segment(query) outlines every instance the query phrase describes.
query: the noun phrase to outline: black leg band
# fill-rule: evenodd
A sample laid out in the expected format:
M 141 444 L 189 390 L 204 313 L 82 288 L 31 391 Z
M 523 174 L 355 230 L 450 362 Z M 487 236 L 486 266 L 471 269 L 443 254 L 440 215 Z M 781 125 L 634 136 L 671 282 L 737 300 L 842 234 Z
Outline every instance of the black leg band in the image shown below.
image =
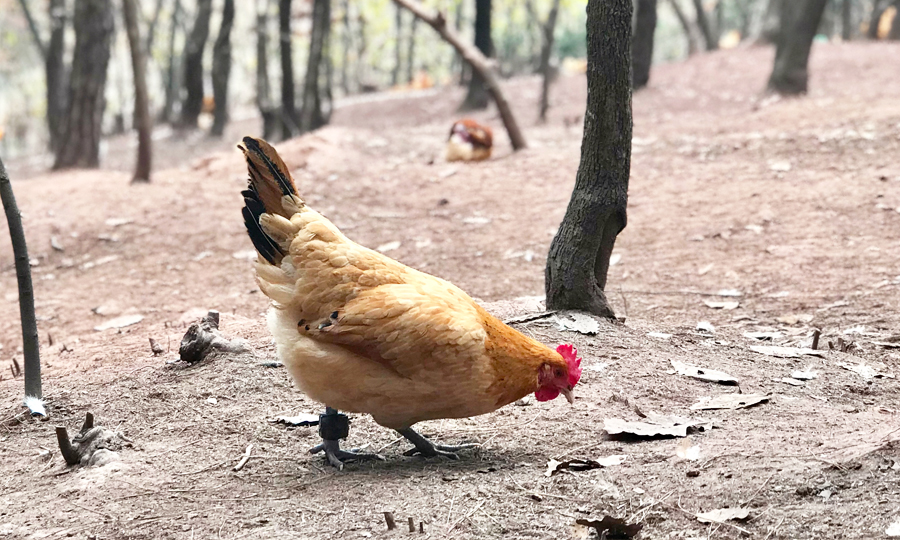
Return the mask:
M 349 419 L 346 415 L 335 412 L 328 411 L 327 413 L 319 415 L 319 434 L 323 440 L 338 440 L 347 438 L 349 434 Z

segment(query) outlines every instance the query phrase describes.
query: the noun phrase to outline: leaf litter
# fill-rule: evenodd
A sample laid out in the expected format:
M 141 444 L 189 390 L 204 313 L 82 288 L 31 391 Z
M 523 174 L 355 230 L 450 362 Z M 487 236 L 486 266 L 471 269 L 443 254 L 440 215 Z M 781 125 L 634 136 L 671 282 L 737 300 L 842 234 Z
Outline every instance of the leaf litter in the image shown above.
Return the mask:
M 701 380 L 729 385 L 738 385 L 738 379 L 724 372 L 698 367 L 673 360 L 671 362 L 672 366 L 678 374 Z
M 550 477 L 564 470 L 579 472 L 609 467 L 619 465 L 625 461 L 627 457 L 626 455 L 613 455 L 594 459 L 581 459 L 577 458 L 563 461 L 559 461 L 551 458 L 547 464 L 547 469 L 544 476 Z
M 643 523 L 638 523 L 628 524 L 626 520 L 609 516 L 604 516 L 601 520 L 577 519 L 576 524 L 595 529 L 599 538 L 605 538 L 609 540 L 629 540 L 636 537 L 643 527 Z
M 691 406 L 690 410 L 696 410 L 739 409 L 751 407 L 755 405 L 769 401 L 769 397 L 761 394 L 745 394 L 733 393 L 731 394 L 724 394 L 713 397 L 702 397 L 701 401 Z
M 695 419 L 670 415 L 662 415 L 648 412 L 644 421 L 627 421 L 622 419 L 608 418 L 604 420 L 604 430 L 610 435 L 629 435 L 648 438 L 661 437 L 686 437 L 689 431 L 706 431 L 712 429 L 713 425 L 711 421 L 700 419 Z

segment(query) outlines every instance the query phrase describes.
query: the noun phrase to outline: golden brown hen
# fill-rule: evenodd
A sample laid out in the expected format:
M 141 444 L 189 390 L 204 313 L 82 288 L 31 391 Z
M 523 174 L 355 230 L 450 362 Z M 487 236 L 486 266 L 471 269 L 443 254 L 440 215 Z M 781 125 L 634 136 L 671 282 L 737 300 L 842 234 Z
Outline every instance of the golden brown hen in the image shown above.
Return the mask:
M 343 461 L 381 456 L 341 451 L 338 441 L 349 434 L 348 419 L 337 410 L 370 414 L 378 424 L 398 431 L 416 446 L 410 453 L 455 457 L 454 447 L 436 446 L 410 428 L 422 420 L 469 417 L 488 413 L 534 392 L 538 400 L 547 401 L 562 393 L 572 403 L 572 390 L 581 375 L 580 361 L 571 345 L 562 345 L 555 351 L 503 324 L 451 283 L 413 269 L 349 240 L 325 217 L 308 207 L 298 195 L 289 171 L 273 148 L 262 140 L 245 137 L 243 148 L 250 175 L 243 213 L 250 238 L 259 253 L 256 269 L 260 290 L 274 302 L 267 321 L 277 345 L 277 353 L 302 391 L 327 407 L 319 420 L 323 443 L 312 450 L 324 450 L 330 463 L 340 468 Z

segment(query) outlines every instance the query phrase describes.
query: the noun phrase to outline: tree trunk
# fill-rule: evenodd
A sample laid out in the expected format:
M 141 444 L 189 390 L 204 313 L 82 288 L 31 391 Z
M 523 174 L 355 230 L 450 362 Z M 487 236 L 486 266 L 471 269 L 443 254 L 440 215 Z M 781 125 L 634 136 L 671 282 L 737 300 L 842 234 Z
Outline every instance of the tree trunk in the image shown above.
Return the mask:
M 61 126 L 65 118 L 67 106 L 67 72 L 64 58 L 65 46 L 66 9 L 65 0 L 50 0 L 49 8 L 51 25 L 51 32 L 45 65 L 47 92 L 47 118 L 51 150 L 55 152 L 59 147 Z
M 653 52 L 653 42 L 657 19 L 657 0 L 637 0 L 635 28 L 632 45 L 633 86 L 635 90 L 645 87 L 649 81 Z
M 233 26 L 235 11 L 234 0 L 224 0 L 222 20 L 219 33 L 213 48 L 213 60 L 212 73 L 213 93 L 215 106 L 213 124 L 209 133 L 215 137 L 222 137 L 228 119 L 228 85 L 232 60 L 230 34 Z
M 670 4 L 685 33 L 685 36 L 687 40 L 688 50 L 688 56 L 694 55 L 697 51 L 697 45 L 694 36 L 694 32 L 690 22 L 681 7 L 678 0 L 670 0 Z
M 343 0 L 342 32 L 341 36 L 342 42 L 342 56 L 340 74 L 342 92 L 345 96 L 350 94 L 350 88 L 348 72 L 349 65 L 350 51 L 352 47 L 352 39 L 350 17 L 350 0 Z
M 527 146 L 507 100 L 491 67 L 487 58 L 475 47 L 464 42 L 452 27 L 448 26 L 444 15 L 439 12 L 433 15 L 427 13 L 420 3 L 413 0 L 394 0 L 394 2 L 403 6 L 417 17 L 437 31 L 441 37 L 458 51 L 463 59 L 471 66 L 473 73 L 477 73 L 484 81 L 488 92 L 497 106 L 498 112 L 510 138 L 513 149 L 517 151 Z
M 897 10 L 893 19 L 891 28 L 886 39 L 894 41 L 900 40 L 900 0 L 896 0 L 894 4 L 895 9 Z
M 99 152 L 103 115 L 106 104 L 104 94 L 112 38 L 114 30 L 113 9 L 110 0 L 79 0 L 75 6 L 73 22 L 76 36 L 75 48 L 69 85 L 67 113 L 63 125 L 53 169 L 75 167 L 90 168 L 99 166 Z
M 491 0 L 475 0 L 476 13 L 474 27 L 475 31 L 474 44 L 484 57 L 489 58 L 493 56 L 493 45 L 491 35 Z M 459 111 L 467 111 L 485 109 L 489 102 L 489 98 L 484 79 L 476 72 L 471 73 L 467 95 L 459 107 Z
M 33 286 L 26 241 L 20 212 L 17 206 L 10 180 L 3 163 L 0 160 L 0 199 L 6 215 L 14 256 L 17 279 L 23 342 L 25 397 L 42 398 L 40 354 L 38 330 L 35 312 Z
M 330 33 L 331 17 L 330 0 L 314 0 L 312 20 L 312 29 L 310 41 L 310 49 L 304 86 L 300 125 L 300 132 L 304 133 L 317 129 L 326 123 L 327 119 L 323 113 L 323 93 L 330 94 L 330 89 L 322 90 L 320 80 L 320 76 L 325 65 L 324 53 L 327 49 Z M 330 84 L 326 79 L 326 87 Z
M 867 33 L 867 38 L 872 39 L 878 39 L 878 29 L 881 16 L 886 8 L 885 1 L 883 0 L 873 0 L 873 3 L 870 21 Z
M 156 29 L 162 9 L 164 0 L 157 0 L 153 14 L 149 24 L 146 38 L 144 48 L 145 53 L 148 57 L 152 57 L 152 48 L 155 37 Z
M 35 44 L 43 61 L 46 61 L 47 57 L 47 49 L 40 35 L 40 32 L 35 21 L 34 20 L 27 0 L 18 0 L 24 14 Z
M 161 121 L 171 123 L 174 117 L 174 108 L 177 101 L 177 90 L 181 87 L 178 74 L 181 73 L 179 62 L 179 56 L 175 51 L 176 36 L 178 27 L 178 21 L 182 14 L 181 0 L 174 0 L 173 12 L 171 19 L 168 48 L 168 64 L 165 85 L 165 100 L 164 107 L 159 116 Z
M 573 193 L 564 218 L 550 248 L 545 275 L 546 304 L 548 309 L 576 309 L 611 318 L 615 317 L 604 292 L 610 258 L 617 235 L 626 225 L 627 194 L 630 168 L 632 128 L 631 89 L 631 39 L 633 6 L 631 0 L 589 0 L 587 7 L 587 61 L 588 97 L 580 162 Z
M 782 10 L 782 6 L 785 2 L 791 0 L 769 0 L 763 16 L 763 20 L 760 38 L 760 41 L 767 43 L 777 44 L 782 25 L 780 19 Z
M 852 37 L 853 24 L 852 19 L 852 4 L 853 0 L 843 0 L 841 4 L 841 22 L 842 40 L 846 41 L 850 41 Z
M 418 19 L 414 17 L 413 18 L 410 25 L 410 29 L 407 47 L 406 70 L 406 79 L 408 83 L 413 83 L 415 64 L 414 62 L 415 54 L 416 34 Z
M 148 93 L 146 79 L 146 60 L 139 32 L 136 0 L 123 0 L 123 13 L 131 54 L 135 92 L 135 110 L 134 117 L 137 123 L 138 137 L 138 149 L 137 160 L 133 182 L 150 182 L 152 144 L 151 140 L 152 126 L 150 117 Z
M 812 43 L 828 0 L 791 0 L 782 2 L 780 15 L 781 27 L 778 37 L 773 71 L 768 83 L 768 90 L 785 95 L 795 95 L 807 92 L 808 78 L 807 66 Z
M 546 114 L 549 108 L 549 93 L 551 78 L 551 69 L 550 60 L 552 52 L 556 22 L 557 22 L 560 0 L 554 0 L 546 22 L 542 25 L 542 33 L 543 35 L 540 62 L 540 72 L 542 76 L 542 89 L 540 101 L 539 116 L 539 122 L 542 123 L 546 122 Z M 533 4 L 530 9 L 533 11 Z
M 256 45 L 257 61 L 256 84 L 257 93 L 256 102 L 263 120 L 263 138 L 268 140 L 274 138 L 279 130 L 277 109 L 272 102 L 268 69 L 268 20 L 270 0 L 257 0 L 257 6 Z
M 204 93 L 203 74 L 203 55 L 208 38 L 212 8 L 212 0 L 198 0 L 196 18 L 192 30 L 185 47 L 183 78 L 185 94 L 181 109 L 180 127 L 192 129 L 197 127 L 198 118 L 202 110 Z
M 279 25 L 280 55 L 282 76 L 281 85 L 281 97 L 282 137 L 290 138 L 299 132 L 295 103 L 292 55 L 291 24 L 291 0 L 279 0 Z
M 705 43 L 705 47 L 707 51 L 718 50 L 718 43 L 715 37 L 713 30 L 710 25 L 709 20 L 703 6 L 702 0 L 693 0 L 697 17 L 697 23 L 703 36 Z
M 391 86 L 396 86 L 399 84 L 402 61 L 401 54 L 402 19 L 402 9 L 399 5 L 395 5 L 395 32 L 394 47 L 395 57 L 394 64 L 391 75 Z

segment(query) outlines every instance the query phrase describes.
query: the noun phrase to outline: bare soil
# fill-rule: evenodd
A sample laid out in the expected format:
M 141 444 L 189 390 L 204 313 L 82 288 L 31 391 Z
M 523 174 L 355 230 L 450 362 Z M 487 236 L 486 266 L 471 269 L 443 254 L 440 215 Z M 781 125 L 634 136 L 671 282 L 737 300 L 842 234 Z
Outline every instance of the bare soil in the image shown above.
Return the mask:
M 895 377 L 867 378 L 840 366 L 865 364 L 882 373 L 900 376 L 900 350 L 882 344 L 900 333 L 900 72 L 891 63 L 900 53 L 895 44 L 815 45 L 810 95 L 799 99 L 770 99 L 760 94 L 774 53 L 767 48 L 724 51 L 654 68 L 650 87 L 634 96 L 635 132 L 628 226 L 618 241 L 607 292 L 625 324 L 602 323 L 596 337 L 560 331 L 550 318 L 517 325 L 547 343 L 574 342 L 586 360 L 576 404 L 526 402 L 480 418 L 423 423 L 420 430 L 439 441 L 482 443 L 456 462 L 404 457 L 405 443 L 364 416 L 355 416 L 347 444 L 379 450 L 387 461 L 350 466 L 339 473 L 305 451 L 319 439 L 314 428 L 291 428 L 271 422 L 276 415 L 318 411 L 320 407 L 295 390 L 284 369 L 265 367 L 275 351 L 262 319 L 268 303 L 255 287 L 239 210 L 246 172 L 233 142 L 258 126 L 248 121 L 231 126 L 227 142 L 172 137 L 158 143 L 153 184 L 128 185 L 132 149 L 126 137 L 110 141 L 106 170 L 30 175 L 30 163 L 11 164 L 16 194 L 25 216 L 34 271 L 49 422 L 22 415 L 22 378 L 12 379 L 7 364 L 21 355 L 15 275 L 6 230 L 0 230 L 0 501 L 0 538 L 404 538 L 409 516 L 432 538 L 586 538 L 589 532 L 574 521 L 612 515 L 644 524 L 642 538 L 879 538 L 900 515 L 899 386 Z M 455 89 L 358 101 L 337 109 L 332 126 L 278 146 L 307 200 L 361 244 L 375 247 L 399 241 L 390 256 L 455 282 L 503 316 L 538 309 L 534 301 L 510 299 L 542 295 L 544 256 L 567 203 L 578 163 L 585 92 L 583 77 L 568 77 L 556 83 L 548 124 L 533 125 L 540 83 L 535 77 L 507 81 L 531 148 L 514 155 L 501 133 L 494 159 L 476 165 L 446 164 L 440 153 L 462 91 Z M 54 424 L 76 430 L 88 411 L 131 441 L 112 465 L 68 469 L 56 449 Z M 603 433 L 605 418 L 639 419 L 636 410 L 710 419 L 715 428 L 690 436 L 700 459 L 678 457 L 679 439 L 612 439 Z M 209 309 L 221 310 L 223 333 L 248 340 L 252 353 L 215 356 L 194 367 L 170 364 L 186 327 Z M 769 402 L 735 411 L 691 411 L 701 397 L 736 392 L 767 394 Z M 549 458 L 595 458 L 625 454 L 622 465 L 544 476 Z M 809 346 L 813 329 L 820 328 L 824 357 L 777 358 L 750 351 L 752 345 Z M 672 360 L 724 371 L 740 379 L 738 388 L 675 375 Z M 750 509 L 748 521 L 702 525 L 695 513 L 739 505 Z M 127 328 L 96 331 L 93 327 L 127 313 L 145 317 Z M 815 370 L 819 377 L 795 387 L 781 380 L 802 367 Z M 782 334 L 770 344 L 743 335 L 758 330 Z M 169 352 L 154 358 L 147 340 L 154 337 Z M 241 471 L 232 470 L 250 443 L 253 456 Z M 712 309 L 706 302 L 739 301 L 737 309 Z M 393 512 L 400 529 L 387 532 L 384 511 Z M 497 116 L 489 111 L 475 116 L 500 128 Z M 852 344 L 847 352 L 826 350 L 839 341 Z M 712 333 L 696 329 L 701 320 L 715 327 Z

